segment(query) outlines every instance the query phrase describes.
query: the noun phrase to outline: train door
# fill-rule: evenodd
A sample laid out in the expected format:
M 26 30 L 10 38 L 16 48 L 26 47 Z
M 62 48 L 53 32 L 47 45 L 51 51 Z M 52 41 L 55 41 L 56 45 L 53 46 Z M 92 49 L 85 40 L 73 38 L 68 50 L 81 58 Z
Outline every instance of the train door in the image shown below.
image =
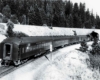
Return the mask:
M 3 58 L 6 60 L 10 60 L 11 59 L 12 49 L 12 44 L 6 43 L 5 42 L 4 47 Z

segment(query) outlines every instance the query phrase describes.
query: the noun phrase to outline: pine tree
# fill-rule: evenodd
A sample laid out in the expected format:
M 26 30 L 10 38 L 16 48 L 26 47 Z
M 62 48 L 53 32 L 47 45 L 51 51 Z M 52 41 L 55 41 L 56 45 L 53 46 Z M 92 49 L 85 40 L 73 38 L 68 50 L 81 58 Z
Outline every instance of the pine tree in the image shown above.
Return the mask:
M 66 16 L 71 14 L 73 10 L 73 5 L 69 0 L 67 3 L 66 1 L 65 8 L 65 14 Z
M 91 22 L 91 28 L 95 27 L 95 19 L 93 14 L 92 12 L 90 16 Z
M 55 12 L 53 19 L 52 25 L 58 27 L 56 26 L 60 26 L 58 25 L 59 23 L 59 17 Z
M 10 18 L 11 14 L 11 10 L 9 5 L 6 5 L 2 10 L 3 15 L 8 18 Z
M 80 26 L 84 27 L 86 18 L 85 13 L 85 4 L 80 3 L 79 10 L 79 14 L 82 21 L 82 25 Z
M 87 9 L 87 11 L 85 13 L 86 19 L 85 24 L 85 28 L 91 28 L 91 24 L 90 15 L 89 9 Z
M 95 22 L 96 28 L 100 29 L 100 18 L 96 13 L 96 17 Z
M 68 18 L 69 22 L 67 23 L 69 23 L 69 27 L 73 27 L 73 17 L 71 13 Z
M 19 22 L 18 23 L 18 19 L 16 15 L 16 14 L 12 14 L 14 15 L 11 15 L 10 19 L 14 24 L 18 24 Z
M 73 14 L 79 14 L 79 10 L 78 3 L 75 3 L 73 9 Z

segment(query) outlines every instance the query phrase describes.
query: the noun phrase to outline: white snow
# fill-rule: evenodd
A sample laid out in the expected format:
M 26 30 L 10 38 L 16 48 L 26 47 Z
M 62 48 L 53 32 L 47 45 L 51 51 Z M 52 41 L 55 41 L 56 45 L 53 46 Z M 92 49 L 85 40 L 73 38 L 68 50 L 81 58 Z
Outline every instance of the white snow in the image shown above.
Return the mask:
M 42 36 L 46 35 L 44 36 L 56 35 L 54 36 L 59 35 L 74 35 L 73 31 L 76 31 L 77 35 L 85 35 L 92 32 L 94 29 L 84 29 L 84 32 L 83 29 L 75 28 L 65 28 L 53 27 L 53 29 L 51 29 L 45 26 L 41 26 L 27 25 L 15 25 L 14 29 L 12 29 L 16 32 L 19 31 L 17 32 L 21 32 L 25 33 L 30 36 Z
M 90 64 L 89 61 L 88 62 L 86 61 L 89 60 L 89 57 L 87 54 L 76 50 L 74 50 L 68 53 L 65 53 L 62 55 L 55 58 L 52 62 L 53 63 L 48 64 L 48 67 L 47 65 L 44 71 L 43 69 L 43 71 L 37 80 L 99 80 L 100 78 L 99 72 L 98 70 L 92 71 L 93 70 L 89 68 Z
M 72 31 L 76 31 L 77 35 L 88 35 L 86 34 L 93 32 L 91 31 L 95 31 L 99 33 L 100 33 L 100 30 L 98 29 L 91 29 L 77 28 L 65 28 L 53 27 L 53 29 L 48 28 L 50 27 L 44 26 L 40 26 L 30 25 L 26 25 L 14 24 L 14 27 L 13 31 L 18 32 L 22 32 L 30 36 L 45 36 L 56 35 L 54 36 L 61 35 L 74 35 L 74 32 Z M 2 30 L 2 34 L 5 34 L 7 29 L 7 25 L 4 23 L 0 23 L 0 29 L 0 33 Z M 4 27 L 4 29 L 1 28 L 2 27 Z
M 2 42 L 5 38 L 6 40 L 6 36 L 0 34 L 0 42 Z

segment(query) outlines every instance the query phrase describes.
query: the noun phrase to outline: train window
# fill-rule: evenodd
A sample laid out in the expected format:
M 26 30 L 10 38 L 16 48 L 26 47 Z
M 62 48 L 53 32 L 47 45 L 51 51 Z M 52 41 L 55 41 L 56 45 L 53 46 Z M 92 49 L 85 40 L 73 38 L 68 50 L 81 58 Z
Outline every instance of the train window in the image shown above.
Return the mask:
M 44 46 L 44 43 L 41 45 Z
M 30 51 L 32 51 L 32 46 L 30 46 Z
M 33 46 L 33 50 L 35 50 L 36 46 Z
M 41 44 L 39 44 L 38 47 L 39 49 L 41 46 Z
M 24 46 L 22 49 L 22 53 L 25 53 Z
M 34 46 L 32 46 L 32 50 L 34 50 Z
M 22 48 L 19 47 L 19 53 L 22 53 Z
M 38 49 L 40 45 L 38 43 L 37 48 Z

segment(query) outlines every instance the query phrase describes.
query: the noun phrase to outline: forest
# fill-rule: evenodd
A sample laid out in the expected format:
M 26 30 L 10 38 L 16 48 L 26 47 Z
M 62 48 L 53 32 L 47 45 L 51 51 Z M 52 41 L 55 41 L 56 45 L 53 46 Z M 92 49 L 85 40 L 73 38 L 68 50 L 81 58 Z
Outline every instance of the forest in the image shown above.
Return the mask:
M 92 13 L 94 12 L 90 12 L 89 9 L 86 9 L 85 3 L 79 3 L 81 4 L 75 3 L 73 4 L 70 0 L 66 1 L 60 0 L 0 0 L 0 13 L 3 14 L 2 21 L 3 23 L 7 23 L 9 19 L 10 20 L 14 23 L 16 24 L 31 25 L 48 26 L 53 27 L 51 26 L 60 27 L 79 28 L 95 28 L 100 29 L 100 19 L 99 15 L 96 14 L 96 16 Z

